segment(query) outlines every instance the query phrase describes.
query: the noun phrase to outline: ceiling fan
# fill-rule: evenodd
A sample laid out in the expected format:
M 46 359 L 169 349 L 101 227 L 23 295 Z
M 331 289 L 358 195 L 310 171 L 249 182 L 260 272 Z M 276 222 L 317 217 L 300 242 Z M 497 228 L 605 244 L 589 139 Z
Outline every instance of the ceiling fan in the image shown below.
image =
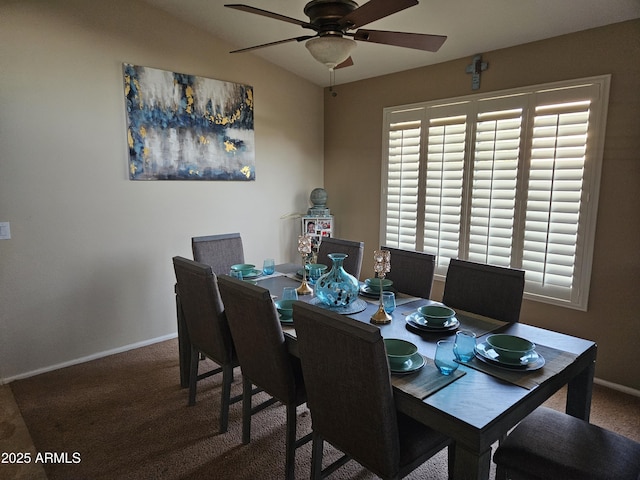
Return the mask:
M 310 18 L 308 22 L 243 4 L 226 4 L 227 7 L 291 23 L 317 32 L 313 35 L 305 35 L 235 50 L 230 53 L 238 53 L 295 41 L 306 41 L 305 45 L 315 59 L 332 69 L 353 65 L 351 53 L 356 45 L 356 41 L 384 44 L 435 52 L 441 47 L 447 37 L 439 35 L 386 31 L 364 29 L 360 27 L 418 4 L 418 0 L 370 0 L 361 6 L 351 0 L 311 0 L 304 6 L 304 14 Z

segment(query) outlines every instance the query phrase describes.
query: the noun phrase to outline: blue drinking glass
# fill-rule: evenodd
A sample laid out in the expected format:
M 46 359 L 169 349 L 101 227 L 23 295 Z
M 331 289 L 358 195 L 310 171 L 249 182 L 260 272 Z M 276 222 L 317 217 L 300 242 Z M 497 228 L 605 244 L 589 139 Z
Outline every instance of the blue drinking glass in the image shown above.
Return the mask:
M 310 285 L 315 285 L 316 281 L 322 276 L 323 272 L 324 271 L 320 268 L 309 268 L 307 272 L 307 279 Z
M 437 344 L 434 362 L 439 371 L 444 375 L 450 375 L 457 369 L 459 365 L 456 361 L 456 358 L 453 349 L 454 342 L 449 340 L 439 340 Z
M 275 271 L 275 263 L 274 259 L 270 258 L 264 260 L 263 265 L 263 273 L 266 275 L 272 275 Z
M 383 291 L 382 296 L 383 307 L 386 313 L 390 314 L 395 310 L 396 306 L 395 294 L 392 292 L 384 292 Z
M 238 270 L 234 270 L 232 269 L 229 274 L 230 276 L 239 280 L 243 280 L 243 276 L 242 271 Z
M 473 332 L 465 330 L 459 330 L 456 334 L 454 345 L 454 354 L 458 360 L 465 363 L 474 358 L 476 343 L 476 336 Z

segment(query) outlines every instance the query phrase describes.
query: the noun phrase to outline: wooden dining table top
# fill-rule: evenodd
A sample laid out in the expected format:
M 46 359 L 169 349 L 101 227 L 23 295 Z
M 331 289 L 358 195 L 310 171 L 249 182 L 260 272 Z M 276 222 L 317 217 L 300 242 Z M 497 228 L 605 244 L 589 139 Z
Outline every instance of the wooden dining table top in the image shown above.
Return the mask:
M 491 446 L 527 415 L 564 386 L 568 384 L 566 412 L 579 418 L 589 419 L 597 345 L 591 341 L 520 323 L 506 323 L 459 311 L 455 314 L 460 322 L 460 329 L 470 326 L 476 330 L 479 343 L 489 334 L 499 332 L 524 337 L 539 346 L 548 358 L 544 366 L 536 371 L 513 372 L 499 367 L 491 367 L 477 359 L 459 366 L 457 378 L 423 398 L 410 388 L 411 375 L 391 375 L 397 409 L 456 440 L 455 478 L 488 479 L 491 459 Z M 435 369 L 433 361 L 437 340 L 454 337 L 455 331 L 426 333 L 411 327 L 405 318 L 419 306 L 434 302 L 428 299 L 408 298 L 399 295 L 399 304 L 392 314 L 392 322 L 379 326 L 383 338 L 401 338 L 417 344 L 419 353 L 426 358 L 425 373 L 412 375 L 417 379 L 429 374 L 428 369 Z M 284 287 L 300 285 L 301 279 L 295 275 L 302 267 L 293 263 L 276 266 L 276 275 L 259 278 L 256 284 L 268 289 L 276 299 Z M 364 311 L 348 315 L 358 321 L 369 322 L 379 305 L 376 300 L 367 298 Z M 289 349 L 293 355 L 298 355 L 294 326 L 282 324 Z M 298 300 L 315 303 L 313 295 L 300 295 Z

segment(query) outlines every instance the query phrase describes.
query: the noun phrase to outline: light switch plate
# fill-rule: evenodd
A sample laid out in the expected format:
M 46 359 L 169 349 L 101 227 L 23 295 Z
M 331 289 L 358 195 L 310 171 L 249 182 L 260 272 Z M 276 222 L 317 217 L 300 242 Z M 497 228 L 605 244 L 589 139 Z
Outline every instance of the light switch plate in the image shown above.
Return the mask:
M 12 239 L 11 238 L 10 227 L 10 223 L 8 222 L 0 222 L 0 240 Z

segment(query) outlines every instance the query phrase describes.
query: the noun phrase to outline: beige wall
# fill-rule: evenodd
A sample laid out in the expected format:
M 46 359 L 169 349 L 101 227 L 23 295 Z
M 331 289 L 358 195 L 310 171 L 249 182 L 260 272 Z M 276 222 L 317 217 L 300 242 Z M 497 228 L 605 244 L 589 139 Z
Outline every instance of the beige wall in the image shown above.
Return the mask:
M 0 1 L 0 222 L 10 221 L 12 240 L 0 240 L 0 382 L 133 345 L 176 334 L 171 256 L 191 256 L 191 236 L 238 231 L 243 235 L 246 260 L 258 264 L 269 255 L 279 261 L 296 261 L 296 237 L 300 227 L 297 219 L 280 219 L 284 214 L 306 211 L 310 190 L 323 184 L 323 89 L 250 55 L 228 55 L 231 47 L 140 2 L 129 0 L 89 1 L 85 0 Z M 255 101 L 256 182 L 134 182 L 128 180 L 122 62 L 253 85 Z
M 640 20 L 628 22 L 483 54 L 483 60 L 489 62 L 489 69 L 482 74 L 480 93 L 542 83 L 606 74 L 612 75 L 593 269 L 588 312 L 582 312 L 529 301 L 524 302 L 521 321 L 593 340 L 599 345 L 596 375 L 599 379 L 640 391 L 640 363 L 636 352 L 640 343 L 640 296 L 637 291 L 640 279 Z M 366 247 L 363 275 L 372 274 L 371 257 L 375 246 L 379 244 L 381 164 L 382 111 L 384 107 L 471 94 L 471 77 L 464 71 L 471 58 L 464 59 L 339 86 L 335 97 L 325 90 L 325 186 L 329 195 L 328 205 L 336 216 L 337 233 L 340 237 L 365 241 Z M 434 288 L 434 298 L 441 298 L 443 284 L 438 281 Z

